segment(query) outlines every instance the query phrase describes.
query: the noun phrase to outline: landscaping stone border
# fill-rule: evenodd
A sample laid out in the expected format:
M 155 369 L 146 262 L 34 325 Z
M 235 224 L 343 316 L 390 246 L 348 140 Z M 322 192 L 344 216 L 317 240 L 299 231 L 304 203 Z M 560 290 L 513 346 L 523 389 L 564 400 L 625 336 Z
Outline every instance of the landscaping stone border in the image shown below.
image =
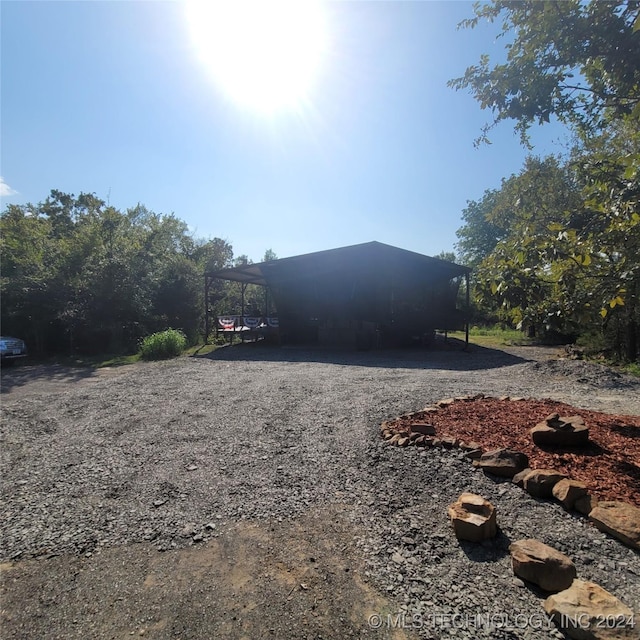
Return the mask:
M 403 418 L 411 418 L 435 412 L 456 402 L 469 402 L 480 399 L 494 399 L 482 393 L 477 394 L 442 399 L 419 411 L 402 414 L 395 419 L 384 421 L 380 426 L 381 436 L 388 444 L 400 447 L 412 446 L 427 447 L 457 448 L 465 452 L 465 456 L 476 466 L 484 467 L 486 472 L 505 477 L 511 477 L 513 482 L 535 497 L 545 499 L 555 499 L 568 511 L 576 512 L 589 517 L 600 503 L 594 496 L 590 495 L 583 483 L 573 480 L 565 475 L 552 469 L 532 469 L 527 466 L 527 455 L 503 449 L 496 450 L 497 457 L 505 455 L 514 461 L 504 469 L 483 464 L 482 458 L 489 453 L 476 441 L 466 442 L 448 434 L 438 435 L 434 426 L 427 423 L 419 423 L 400 430 L 394 429 L 393 422 Z M 624 505 L 625 526 L 619 535 L 609 521 L 601 524 L 600 519 L 591 519 L 594 525 L 632 548 L 640 550 L 640 530 L 636 531 L 637 537 L 629 534 L 629 519 L 636 515 L 640 519 L 640 508 L 621 502 L 616 505 Z M 503 396 L 495 399 L 516 402 L 529 398 Z
M 380 427 L 382 438 L 390 445 L 399 446 L 459 448 L 472 463 L 491 475 L 507 477 L 534 497 L 542 499 L 555 499 L 568 511 L 574 511 L 586 516 L 600 530 L 614 537 L 627 546 L 640 550 L 640 509 L 627 503 L 614 501 L 600 502 L 588 492 L 586 486 L 553 469 L 530 469 L 526 454 L 506 449 L 486 452 L 480 443 L 462 441 L 448 434 L 438 435 L 435 427 L 425 422 L 394 430 L 393 420 L 383 422 Z M 570 637 L 576 639 L 612 640 L 620 638 L 640 638 L 640 628 L 635 621 L 633 611 L 597 584 L 581 581 L 575 577 L 569 586 L 544 600 L 543 608 L 561 630 Z M 459 539 L 479 541 L 491 535 L 485 532 L 481 536 L 475 529 L 487 522 L 475 523 L 473 535 L 467 533 L 469 514 L 462 509 L 462 502 L 474 499 L 483 503 L 490 510 L 494 529 L 496 508 L 480 496 L 463 493 L 457 502 L 449 506 L 449 516 L 454 526 L 455 535 Z M 440 400 L 420 411 L 403 414 L 394 420 L 433 413 L 456 402 L 468 402 L 479 399 L 492 399 L 483 393 Z M 539 541 L 533 540 L 511 544 L 510 550 L 513 557 L 518 544 L 531 543 L 544 547 Z M 499 401 L 517 401 L 527 399 L 502 396 Z M 601 620 L 619 623 L 615 626 L 600 624 Z M 555 567 L 545 567 L 544 572 L 555 574 Z M 562 556 L 549 546 L 548 554 Z M 514 560 L 514 574 L 521 575 Z M 462 532 L 460 522 L 467 527 Z M 573 567 L 571 558 L 565 559 Z M 581 422 L 581 430 L 586 429 Z

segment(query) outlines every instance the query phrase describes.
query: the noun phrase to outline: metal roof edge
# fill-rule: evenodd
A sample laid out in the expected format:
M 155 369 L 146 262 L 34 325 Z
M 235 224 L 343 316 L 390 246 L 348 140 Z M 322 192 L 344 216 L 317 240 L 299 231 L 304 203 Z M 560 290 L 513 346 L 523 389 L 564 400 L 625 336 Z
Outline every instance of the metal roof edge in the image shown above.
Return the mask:
M 265 262 L 242 265 L 235 267 L 229 267 L 211 272 L 205 272 L 205 276 L 225 279 L 225 275 L 235 275 L 239 278 L 231 278 L 239 282 L 242 274 L 258 276 L 256 280 L 247 279 L 247 282 L 251 282 L 259 284 L 258 280 L 264 280 L 264 276 L 262 272 L 262 267 L 266 265 L 278 263 L 281 264 L 286 262 L 332 254 L 337 252 L 341 253 L 356 249 L 361 249 L 368 246 L 373 247 L 378 247 L 385 251 L 391 250 L 400 255 L 409 255 L 416 259 L 436 262 L 448 265 L 454 267 L 462 273 L 470 273 L 472 268 L 455 263 L 405 249 L 404 249 L 376 241 L 372 241 L 363 243 L 291 256 L 270 261 Z M 249 273 L 253 270 L 253 274 Z

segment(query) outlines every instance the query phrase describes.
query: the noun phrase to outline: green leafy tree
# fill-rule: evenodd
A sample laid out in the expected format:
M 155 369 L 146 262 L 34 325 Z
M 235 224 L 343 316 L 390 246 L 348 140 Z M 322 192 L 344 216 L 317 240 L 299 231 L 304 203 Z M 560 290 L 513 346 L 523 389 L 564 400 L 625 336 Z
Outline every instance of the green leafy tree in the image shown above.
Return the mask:
M 593 306 L 602 318 L 604 328 L 611 337 L 613 349 L 632 361 L 638 354 L 640 307 L 638 300 L 640 293 L 640 130 L 633 119 L 625 119 L 613 125 L 601 135 L 587 140 L 575 151 L 572 163 L 583 183 L 584 206 L 589 218 L 582 230 L 583 242 L 590 246 L 591 272 L 590 294 Z
M 189 251 L 189 257 L 195 261 L 204 272 L 211 272 L 231 266 L 233 255 L 233 250 L 231 245 L 227 241 L 218 238 L 207 240 L 198 240 L 194 241 Z
M 57 266 L 50 237 L 51 227 L 49 221 L 39 218 L 33 208 L 9 205 L 3 214 L 0 227 L 0 249 L 2 257 L 2 274 L 0 280 L 2 303 L 2 332 L 24 336 L 36 350 L 42 350 L 49 319 L 54 312 L 54 305 L 49 293 L 50 287 L 57 277 Z
M 612 156 L 609 147 L 603 157 L 594 154 L 592 141 L 590 151 L 562 165 L 553 157 L 542 160 L 529 158 L 520 174 L 503 181 L 501 189 L 490 192 L 489 197 L 471 209 L 475 212 L 483 208 L 485 222 L 504 228 L 504 235 L 477 263 L 473 278 L 474 289 L 479 306 L 488 315 L 497 312 L 500 319 L 530 330 L 575 334 L 590 328 L 595 331 L 603 326 L 612 338 L 612 346 L 621 356 L 632 359 L 637 351 L 638 313 L 637 307 L 640 240 L 638 221 L 638 184 L 633 179 L 625 155 Z M 619 186 L 617 191 L 611 188 L 617 179 Z M 463 237 L 470 239 L 474 235 L 468 231 Z
M 513 120 L 524 142 L 528 141 L 528 131 L 531 125 L 547 123 L 554 116 L 584 134 L 591 134 L 604 127 L 610 119 L 631 115 L 640 119 L 640 39 L 639 22 L 640 2 L 633 0 L 618 2 L 595 0 L 584 2 L 577 0 L 550 1 L 530 0 L 496 0 L 488 3 L 475 3 L 475 17 L 463 21 L 462 27 L 475 28 L 481 20 L 501 23 L 500 37 L 506 42 L 506 59 L 493 63 L 488 55 L 483 55 L 478 64 L 468 67 L 464 75 L 448 82 L 454 89 L 468 89 L 484 109 L 491 109 L 495 119 L 484 127 L 479 141 L 488 141 L 488 131 L 503 120 Z
M 543 160 L 529 157 L 521 173 L 503 181 L 501 189 L 488 192 L 483 202 L 469 207 L 474 214 L 472 223 L 483 230 L 483 223 L 501 231 L 493 246 L 480 244 L 480 250 L 487 250 L 483 257 L 478 250 L 477 257 L 482 259 L 478 262 L 474 281 L 475 289 L 481 302 L 491 311 L 499 310 L 502 318 L 532 332 L 537 328 L 561 330 L 567 315 L 565 309 L 558 307 L 559 301 L 566 300 L 557 293 L 559 263 L 568 257 L 552 240 L 552 229 L 570 229 L 574 236 L 581 223 L 581 209 L 580 190 L 570 172 L 551 156 Z M 477 220 L 478 211 L 484 211 L 484 220 Z M 473 238 L 473 233 L 460 234 L 467 239 Z M 480 234 L 481 241 L 487 240 L 486 234 Z
M 0 218 L 2 319 L 3 331 L 26 337 L 34 353 L 69 351 L 115 352 L 136 349 L 140 337 L 171 327 L 181 328 L 193 341 L 201 329 L 204 313 L 202 276 L 206 268 L 229 266 L 233 254 L 231 246 L 223 240 L 195 240 L 188 232 L 186 224 L 174 216 L 157 214 L 139 205 L 122 213 L 91 194 L 70 195 L 54 190 L 46 200 L 38 205 L 8 206 Z
M 438 254 L 435 257 L 441 260 L 442 260 L 455 263 L 456 261 L 456 257 L 455 253 L 451 251 L 447 251 L 443 250 Z
M 496 0 L 475 7 L 475 16 L 461 25 L 473 28 L 482 20 L 500 21 L 506 52 L 506 58 L 493 63 L 487 55 L 449 85 L 457 89 L 469 89 L 483 108 L 492 110 L 494 119 L 485 126 L 478 141 L 488 141 L 488 131 L 501 121 L 512 120 L 524 144 L 529 143 L 528 132 L 532 124 L 545 124 L 554 116 L 578 135 L 572 157 L 555 182 L 549 174 L 543 181 L 528 167 L 510 184 L 507 180 L 498 191 L 466 209 L 465 226 L 459 231 L 461 253 L 472 263 L 478 264 L 476 283 L 481 298 L 493 297 L 512 320 L 525 324 L 595 329 L 599 322 L 606 335 L 613 335 L 616 350 L 630 360 L 638 358 L 638 247 L 640 228 L 638 193 L 640 153 L 640 1 L 612 2 L 589 1 L 544 2 Z M 514 183 L 518 193 L 517 207 L 511 206 Z M 509 227 L 504 224 L 510 210 L 514 221 Z M 491 224 L 507 232 L 501 238 Z
M 266 262 L 273 261 L 278 259 L 276 253 L 270 248 L 266 250 L 264 255 L 262 259 L 262 262 Z
M 462 263 L 470 267 L 474 268 L 491 253 L 500 240 L 506 236 L 508 229 L 503 227 L 501 222 L 494 221 L 493 210 L 497 209 L 500 191 L 496 189 L 486 190 L 480 201 L 467 201 L 467 207 L 462 211 L 463 226 L 458 229 L 456 234 L 459 239 L 456 248 Z

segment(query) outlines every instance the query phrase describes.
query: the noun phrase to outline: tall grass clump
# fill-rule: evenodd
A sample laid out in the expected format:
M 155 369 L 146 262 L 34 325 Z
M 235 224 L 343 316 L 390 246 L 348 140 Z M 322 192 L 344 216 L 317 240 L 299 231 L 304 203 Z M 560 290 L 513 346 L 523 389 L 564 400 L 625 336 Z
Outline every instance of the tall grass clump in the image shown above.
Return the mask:
M 624 369 L 625 372 L 633 376 L 638 377 L 640 378 L 640 362 L 634 362 L 636 363 L 631 363 L 625 366 Z
M 530 344 L 531 340 L 526 337 L 526 334 L 519 330 L 502 326 L 499 323 L 492 326 L 479 326 L 475 325 L 470 328 L 469 333 L 472 338 L 475 338 L 478 343 L 500 345 L 517 345 Z
M 187 340 L 185 334 L 181 331 L 173 329 L 169 329 L 164 331 L 152 334 L 144 338 L 141 343 L 140 350 L 140 357 L 145 360 L 155 360 L 171 358 L 179 355 L 187 348 Z

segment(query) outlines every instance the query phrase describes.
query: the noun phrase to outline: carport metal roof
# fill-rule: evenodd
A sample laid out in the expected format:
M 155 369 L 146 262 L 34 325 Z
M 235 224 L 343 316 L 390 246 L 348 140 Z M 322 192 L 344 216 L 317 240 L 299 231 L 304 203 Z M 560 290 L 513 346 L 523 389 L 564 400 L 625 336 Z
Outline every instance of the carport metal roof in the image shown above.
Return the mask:
M 398 248 L 375 241 L 366 243 L 279 259 L 277 260 L 228 268 L 205 274 L 208 278 L 216 278 L 248 284 L 267 286 L 273 284 L 273 278 L 281 279 L 285 273 L 288 279 L 294 279 L 299 270 L 318 269 L 322 270 L 342 264 L 346 269 L 353 268 L 359 258 L 380 259 L 380 274 L 385 270 L 385 261 L 391 260 L 396 264 L 424 273 L 428 273 L 433 278 L 439 280 L 449 280 L 470 273 L 470 268 L 461 265 Z

